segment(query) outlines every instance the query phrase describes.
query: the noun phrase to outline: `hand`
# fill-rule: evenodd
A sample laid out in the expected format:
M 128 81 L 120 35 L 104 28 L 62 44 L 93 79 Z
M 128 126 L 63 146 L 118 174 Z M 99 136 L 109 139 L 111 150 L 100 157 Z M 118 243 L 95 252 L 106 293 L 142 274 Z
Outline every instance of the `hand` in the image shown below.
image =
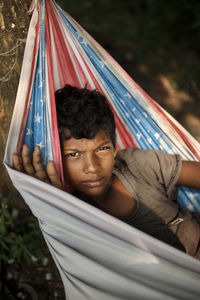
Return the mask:
M 63 189 L 62 184 L 55 167 L 54 163 L 51 161 L 47 163 L 47 169 L 46 167 L 47 172 L 46 173 L 44 169 L 41 160 L 40 151 L 40 147 L 36 146 L 33 152 L 33 158 L 31 163 L 31 161 L 29 153 L 29 146 L 25 144 L 24 143 L 22 150 L 22 163 L 19 158 L 18 154 L 14 153 L 13 156 L 13 164 L 15 169 L 21 172 L 25 172 L 29 175 L 51 184 L 56 187 Z

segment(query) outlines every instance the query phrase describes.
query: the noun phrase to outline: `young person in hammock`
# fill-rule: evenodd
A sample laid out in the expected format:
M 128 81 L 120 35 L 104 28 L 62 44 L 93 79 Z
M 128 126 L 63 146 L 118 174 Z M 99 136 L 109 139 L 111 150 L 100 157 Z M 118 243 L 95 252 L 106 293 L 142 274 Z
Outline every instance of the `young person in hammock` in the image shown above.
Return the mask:
M 145 232 L 195 257 L 200 259 L 200 225 L 194 215 L 177 203 L 177 186 L 182 185 L 194 188 L 200 189 L 200 162 L 181 161 L 181 156 L 167 154 L 161 151 L 149 150 L 141 150 L 135 147 L 131 147 L 117 152 L 115 146 L 115 126 L 114 117 L 103 95 L 96 91 L 90 91 L 85 88 L 79 89 L 68 85 L 56 92 L 56 104 L 65 180 L 70 183 L 76 196 L 83 200 Z M 13 161 L 15 169 L 26 173 L 39 179 L 50 183 L 57 187 L 63 188 L 52 161 L 47 164 L 47 171 L 45 172 L 41 163 L 39 146 L 35 146 L 32 163 L 30 159 L 28 146 L 24 144 L 22 152 L 22 162 L 17 154 L 13 154 Z

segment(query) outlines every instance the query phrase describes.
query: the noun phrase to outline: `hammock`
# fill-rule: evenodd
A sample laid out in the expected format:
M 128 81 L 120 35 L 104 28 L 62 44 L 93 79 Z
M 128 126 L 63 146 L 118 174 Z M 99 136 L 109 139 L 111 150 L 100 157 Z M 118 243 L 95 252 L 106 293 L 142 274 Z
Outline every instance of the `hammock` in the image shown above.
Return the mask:
M 106 96 L 114 113 L 117 127 L 117 149 L 133 145 L 146 149 L 152 148 L 174 153 L 179 153 L 184 159 L 199 160 L 200 146 L 177 122 L 145 93 L 126 73 L 99 44 L 53 1 L 35 0 L 32 5 L 32 17 L 28 34 L 17 97 L 7 143 L 4 162 L 13 183 L 25 200 L 38 220 L 45 239 L 61 275 L 63 282 L 67 299 L 79 300 L 144 299 L 199 299 L 200 291 L 200 262 L 176 249 L 95 208 L 66 192 L 12 169 L 12 153 L 16 152 L 20 153 L 23 143 L 29 144 L 31 152 L 35 145 L 40 145 L 43 165 L 53 159 L 62 181 L 63 176 L 55 107 L 54 91 L 68 83 L 74 86 L 84 87 L 86 83 L 89 89 L 97 89 Z M 194 211 L 200 211 L 200 192 L 193 190 L 180 189 L 179 202 Z

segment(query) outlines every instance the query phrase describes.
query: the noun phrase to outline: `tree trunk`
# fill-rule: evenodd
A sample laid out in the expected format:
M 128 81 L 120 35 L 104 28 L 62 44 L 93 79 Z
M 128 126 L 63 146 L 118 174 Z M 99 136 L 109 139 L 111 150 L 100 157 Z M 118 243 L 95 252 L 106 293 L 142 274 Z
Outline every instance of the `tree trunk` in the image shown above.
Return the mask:
M 11 119 L 12 114 L 17 90 L 22 61 L 27 33 L 28 27 L 30 20 L 30 16 L 28 16 L 28 11 L 31 1 L 32 0 L 5 0 L 7 1 L 0 0 L 0 174 L 1 178 L 0 183 L 0 199 L 10 196 L 13 199 L 19 199 L 18 192 L 13 188 L 4 166 L 2 162 Z

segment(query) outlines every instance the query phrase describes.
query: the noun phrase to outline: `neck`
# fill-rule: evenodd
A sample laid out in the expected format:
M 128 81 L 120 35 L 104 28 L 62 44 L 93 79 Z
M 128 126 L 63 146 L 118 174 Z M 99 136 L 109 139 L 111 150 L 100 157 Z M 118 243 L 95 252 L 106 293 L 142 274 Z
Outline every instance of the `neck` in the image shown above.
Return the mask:
M 78 197 L 84 201 L 116 217 L 120 217 L 125 218 L 130 216 L 135 210 L 137 206 L 137 204 L 135 200 L 134 200 L 132 196 L 117 177 L 113 176 L 112 181 L 112 182 L 108 187 L 104 193 L 104 194 L 97 197 L 90 197 L 78 191 L 73 194 Z

